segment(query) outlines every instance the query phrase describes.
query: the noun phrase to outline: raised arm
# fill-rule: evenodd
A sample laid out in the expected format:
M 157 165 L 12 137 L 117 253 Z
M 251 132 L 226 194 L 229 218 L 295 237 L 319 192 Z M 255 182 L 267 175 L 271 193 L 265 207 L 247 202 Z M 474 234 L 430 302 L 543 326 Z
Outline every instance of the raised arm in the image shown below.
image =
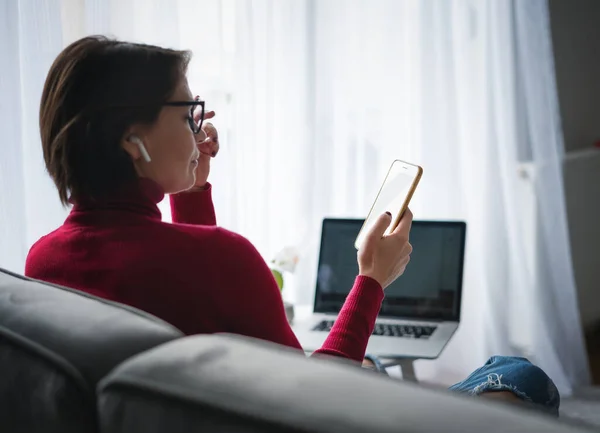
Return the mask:
M 268 267 L 256 249 L 245 238 L 223 230 L 222 237 L 226 239 L 222 246 L 223 251 L 214 251 L 218 256 L 227 257 L 228 262 L 225 266 L 219 285 L 227 290 L 227 304 L 221 308 L 227 314 L 231 332 L 270 341 L 301 350 L 301 346 L 287 321 L 280 291 Z M 338 356 L 362 362 L 368 341 L 383 298 L 383 292 L 380 284 L 372 278 L 362 276 L 358 277 L 336 322 L 324 344 L 315 354 L 324 354 Z
M 280 292 L 270 270 L 258 252 L 247 239 L 222 229 L 218 229 L 220 234 L 218 242 L 212 246 L 213 256 L 221 258 L 218 267 L 216 290 L 225 291 L 219 298 L 225 301 L 219 308 L 226 318 L 229 332 L 262 339 L 302 350 L 300 344 L 287 321 Z M 382 215 L 367 236 L 358 254 L 359 274 L 323 346 L 312 355 L 324 354 L 343 357 L 361 363 L 383 299 L 383 290 L 404 272 L 412 249 L 408 239 L 413 215 L 407 210 L 402 220 L 392 234 L 384 236 L 385 231 L 391 222 L 391 215 Z
M 187 191 L 180 193 L 171 195 L 170 200 L 172 217 L 172 221 L 176 223 L 199 225 L 216 225 L 216 219 L 212 197 L 212 185 L 207 181 L 210 171 L 211 159 L 217 155 L 220 147 L 217 130 L 210 122 L 204 122 L 202 129 L 196 136 L 197 144 L 200 155 L 198 159 L 198 165 L 195 171 L 196 179 L 194 187 Z M 212 119 L 215 115 L 214 111 L 209 111 L 204 115 L 204 120 Z M 196 121 L 200 120 L 199 116 Z M 196 115 L 200 115 L 199 111 Z
M 212 187 L 210 183 L 207 183 L 204 189 L 197 189 L 176 194 L 170 195 L 171 213 L 173 222 L 177 223 L 197 225 L 216 225 L 216 218 L 212 196 Z

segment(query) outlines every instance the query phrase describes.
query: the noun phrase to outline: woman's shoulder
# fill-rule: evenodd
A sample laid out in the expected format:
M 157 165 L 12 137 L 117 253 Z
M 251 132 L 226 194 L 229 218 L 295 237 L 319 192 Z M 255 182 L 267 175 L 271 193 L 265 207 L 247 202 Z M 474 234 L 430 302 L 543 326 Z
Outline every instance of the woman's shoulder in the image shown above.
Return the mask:
M 179 231 L 186 234 L 185 239 L 173 243 L 174 236 L 170 243 L 171 250 L 180 257 L 182 262 L 191 263 L 195 266 L 201 267 L 208 273 L 215 272 L 224 272 L 233 278 L 251 273 L 261 272 L 265 275 L 267 267 L 263 257 L 251 242 L 242 235 L 218 226 L 199 226 L 173 225 L 172 229 Z M 254 279 L 263 280 L 255 275 Z
M 202 242 L 203 247 L 208 245 L 213 251 L 226 253 L 232 255 L 237 253 L 254 255 L 259 254 L 257 250 L 247 238 L 242 235 L 227 229 L 217 226 L 188 225 L 186 224 L 168 224 L 169 228 L 188 236 L 190 241 L 199 246 L 198 242 Z
M 62 226 L 58 228 L 47 234 L 42 236 L 30 246 L 27 258 L 34 254 L 40 250 L 44 250 L 50 246 L 54 238 L 59 235 L 62 228 Z

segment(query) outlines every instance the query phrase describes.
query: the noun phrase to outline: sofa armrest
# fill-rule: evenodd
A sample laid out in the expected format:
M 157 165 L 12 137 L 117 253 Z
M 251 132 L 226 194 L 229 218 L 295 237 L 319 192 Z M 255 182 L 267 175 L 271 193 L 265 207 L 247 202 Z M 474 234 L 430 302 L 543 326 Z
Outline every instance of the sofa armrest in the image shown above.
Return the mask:
M 321 359 L 305 358 L 302 353 L 257 340 L 224 334 L 186 337 L 150 350 L 123 363 L 101 382 L 98 389 L 101 433 L 159 432 L 186 433 L 193 431 L 233 432 L 290 431 L 317 432 L 461 432 L 472 431 L 488 433 L 514 431 L 523 432 L 571 432 L 585 431 L 559 422 L 555 419 L 472 398 L 464 397 L 395 380 L 353 366 Z

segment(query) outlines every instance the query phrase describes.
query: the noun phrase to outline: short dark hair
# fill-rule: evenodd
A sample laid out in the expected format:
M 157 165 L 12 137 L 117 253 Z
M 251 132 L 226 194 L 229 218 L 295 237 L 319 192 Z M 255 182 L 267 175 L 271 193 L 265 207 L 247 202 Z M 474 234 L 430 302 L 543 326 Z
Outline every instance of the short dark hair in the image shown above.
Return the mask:
M 44 158 L 47 170 L 56 185 L 61 202 L 66 205 L 70 197 L 91 200 L 100 198 L 115 189 L 124 182 L 135 178 L 136 174 L 131 159 L 120 145 L 121 140 L 129 127 L 135 123 L 150 124 L 156 121 L 163 104 L 171 97 L 187 70 L 191 55 L 188 51 L 173 50 L 150 45 L 124 42 L 101 36 L 89 36 L 76 41 L 62 51 L 51 66 L 44 86 L 40 108 L 40 129 Z

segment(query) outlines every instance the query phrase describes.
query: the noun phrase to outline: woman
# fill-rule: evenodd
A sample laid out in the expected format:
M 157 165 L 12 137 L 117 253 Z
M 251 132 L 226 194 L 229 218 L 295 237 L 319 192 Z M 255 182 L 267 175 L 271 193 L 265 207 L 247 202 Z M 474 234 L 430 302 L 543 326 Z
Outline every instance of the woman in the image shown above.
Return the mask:
M 30 250 L 26 264 L 26 275 L 141 308 L 171 323 L 187 334 L 229 332 L 259 338 L 299 349 L 300 345 L 287 322 L 279 290 L 268 267 L 254 247 L 243 237 L 216 226 L 208 175 L 211 158 L 217 154 L 219 147 L 217 131 L 208 121 L 215 112 L 205 112 L 203 101 L 192 97 L 185 75 L 190 53 L 145 45 L 124 43 L 100 37 L 87 37 L 72 44 L 59 55 L 50 69 L 43 91 L 40 112 L 40 125 L 45 164 L 63 203 L 73 203 L 73 209 L 63 225 L 37 242 Z M 358 256 L 359 274 L 334 327 L 319 353 L 345 357 L 361 363 L 383 296 L 383 290 L 403 272 L 412 249 L 408 239 L 412 216 L 409 211 L 391 236 L 381 237 L 391 220 L 390 215 L 383 215 Z M 174 224 L 163 223 L 157 204 L 169 193 Z
M 216 113 L 204 110 L 204 102 L 192 96 L 185 76 L 190 53 L 145 45 L 120 42 L 101 37 L 85 37 L 66 48 L 53 63 L 45 83 L 40 108 L 40 127 L 45 164 L 64 204 L 73 203 L 73 209 L 63 225 L 34 244 L 26 261 L 26 275 L 140 308 L 176 326 L 186 334 L 230 332 L 263 339 L 302 350 L 286 319 L 279 290 L 264 260 L 245 238 L 216 226 L 208 176 L 211 161 L 220 148 L 216 129 L 208 122 Z M 389 214 L 382 215 L 358 253 L 359 275 L 324 345 L 315 353 L 339 356 L 361 363 L 383 298 L 383 290 L 405 271 L 412 248 L 408 240 L 413 215 L 408 210 L 397 229 L 390 236 L 382 236 L 392 220 Z M 547 395 L 521 392 L 520 371 L 529 375 L 541 372 L 533 382 L 533 389 L 549 389 L 547 376 L 534 366 L 513 358 L 496 358 L 452 389 L 473 394 L 494 392 L 548 406 Z M 162 223 L 157 203 L 170 193 L 173 224 Z M 478 383 L 485 375 L 494 378 Z M 549 405 L 557 408 L 556 398 Z

